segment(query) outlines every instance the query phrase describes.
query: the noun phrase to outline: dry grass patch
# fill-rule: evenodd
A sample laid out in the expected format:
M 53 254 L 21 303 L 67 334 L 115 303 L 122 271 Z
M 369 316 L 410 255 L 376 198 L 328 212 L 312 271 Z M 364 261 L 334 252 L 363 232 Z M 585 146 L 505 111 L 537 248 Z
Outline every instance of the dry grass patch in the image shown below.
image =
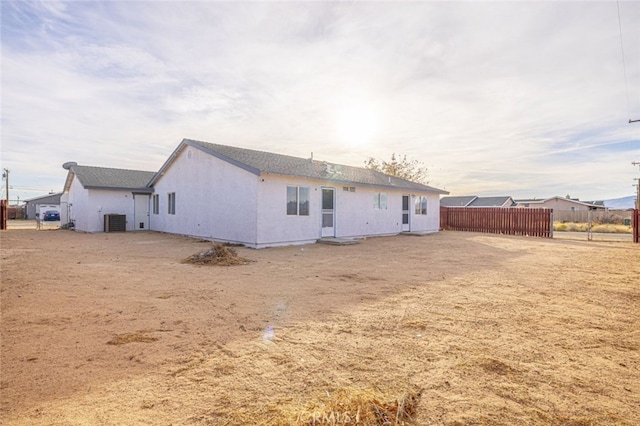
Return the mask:
M 421 389 L 414 386 L 398 394 L 391 392 L 384 392 L 378 389 L 370 388 L 363 389 L 352 387 L 339 388 L 332 392 L 326 391 L 308 404 L 296 404 L 288 401 L 266 407 L 259 413 L 251 412 L 233 413 L 237 422 L 249 424 L 257 418 L 261 419 L 261 424 L 270 426 L 311 425 L 325 424 L 329 425 L 352 424 L 367 426 L 398 425 L 416 425 L 415 420 L 417 405 L 421 395 Z
M 591 231 L 595 233 L 609 233 L 628 234 L 632 232 L 632 230 L 630 226 L 615 224 L 602 224 L 594 223 L 591 228 Z M 554 231 L 564 232 L 562 231 L 571 232 L 589 232 L 589 224 L 585 222 L 559 222 L 555 221 L 553 225 Z
M 500 375 L 506 375 L 512 373 L 516 371 L 511 367 L 503 362 L 495 359 L 487 359 L 483 360 L 479 363 L 483 369 L 488 372 L 493 373 Z
M 121 345 L 134 342 L 145 343 L 150 343 L 159 340 L 158 338 L 150 336 L 145 335 L 147 331 L 140 331 L 138 332 L 121 334 L 116 336 L 107 342 L 107 344 L 112 345 Z
M 414 317 L 410 317 L 404 321 L 403 326 L 409 328 L 425 329 L 428 325 L 428 323 L 425 319 L 421 318 Z

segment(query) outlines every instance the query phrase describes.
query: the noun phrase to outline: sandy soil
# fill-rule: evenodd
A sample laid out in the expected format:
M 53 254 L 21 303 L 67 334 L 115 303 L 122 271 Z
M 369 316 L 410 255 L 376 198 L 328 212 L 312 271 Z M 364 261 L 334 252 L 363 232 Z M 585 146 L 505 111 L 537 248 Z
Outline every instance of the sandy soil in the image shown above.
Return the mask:
M 640 244 L 554 240 L 449 232 L 422 237 L 403 236 L 369 239 L 353 246 L 314 245 L 258 250 L 238 248 L 238 254 L 255 262 L 232 267 L 184 265 L 181 260 L 210 246 L 197 240 L 154 233 L 86 234 L 63 230 L 11 230 L 0 232 L 2 269 L 0 414 L 3 424 L 200 424 L 223 425 L 264 424 L 310 424 L 323 399 L 342 391 L 372 389 L 394 396 L 411 386 L 421 387 L 416 424 L 564 424 L 569 425 L 640 424 Z M 349 419 L 354 424 L 354 413 L 334 421 Z

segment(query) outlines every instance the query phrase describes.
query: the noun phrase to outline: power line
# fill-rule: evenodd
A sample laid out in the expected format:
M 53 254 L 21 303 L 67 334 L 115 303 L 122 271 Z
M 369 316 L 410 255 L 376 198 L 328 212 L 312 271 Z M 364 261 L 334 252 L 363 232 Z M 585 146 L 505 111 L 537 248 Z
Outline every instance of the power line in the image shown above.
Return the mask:
M 54 190 L 50 187 L 45 187 L 43 186 L 39 188 L 24 187 L 22 186 L 11 185 L 10 189 L 20 190 L 25 191 L 38 191 L 43 192 L 48 191 L 52 191 Z

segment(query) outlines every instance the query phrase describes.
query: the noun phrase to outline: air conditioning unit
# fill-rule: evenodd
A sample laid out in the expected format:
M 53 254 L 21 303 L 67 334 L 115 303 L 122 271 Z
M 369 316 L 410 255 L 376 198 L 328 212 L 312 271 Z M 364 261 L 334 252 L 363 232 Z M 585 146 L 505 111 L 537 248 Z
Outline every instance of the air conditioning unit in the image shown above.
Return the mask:
M 126 232 L 126 215 L 114 214 L 104 214 L 104 232 Z

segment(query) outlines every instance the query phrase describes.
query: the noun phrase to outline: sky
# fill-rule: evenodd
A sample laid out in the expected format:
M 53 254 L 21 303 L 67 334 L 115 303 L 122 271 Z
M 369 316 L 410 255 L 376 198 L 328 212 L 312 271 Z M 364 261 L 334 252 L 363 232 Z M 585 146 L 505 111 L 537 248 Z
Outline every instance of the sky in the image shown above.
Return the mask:
M 598 200 L 635 195 L 634 178 L 640 177 L 640 143 L 640 120 L 640 1 L 569 2 L 269 2 L 157 1 L 1 1 L 1 167 L 9 170 L 10 200 L 25 199 L 63 190 L 66 173 L 61 164 L 72 160 L 82 165 L 157 171 L 183 138 L 187 138 L 302 157 L 362 167 L 369 156 L 386 161 L 395 152 L 428 167 L 428 184 L 455 195 L 510 195 L 517 199 L 571 195 L 582 200 Z

